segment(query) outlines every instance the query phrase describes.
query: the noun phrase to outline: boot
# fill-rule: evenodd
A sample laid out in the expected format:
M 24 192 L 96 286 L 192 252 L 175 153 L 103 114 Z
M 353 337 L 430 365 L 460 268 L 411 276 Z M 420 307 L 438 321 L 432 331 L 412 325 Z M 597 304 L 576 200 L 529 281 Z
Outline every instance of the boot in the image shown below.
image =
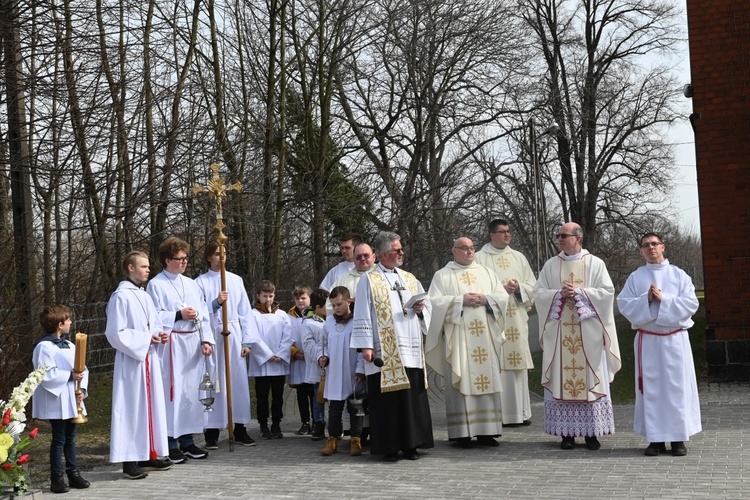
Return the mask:
M 337 444 L 340 438 L 329 437 L 325 445 L 321 451 L 321 455 L 326 456 L 330 456 L 337 451 Z
M 315 422 L 313 425 L 313 431 L 311 439 L 313 441 L 318 441 L 322 440 L 325 436 L 325 422 Z
M 87 488 L 91 485 L 87 480 L 83 479 L 77 469 L 70 469 L 66 471 L 69 482 L 70 488 L 83 489 Z
M 56 493 L 64 493 L 69 492 L 69 487 L 66 485 L 63 474 L 57 475 L 51 475 L 51 483 L 50 488 L 51 492 Z
M 350 437 L 350 456 L 359 456 L 362 454 L 362 450 L 361 441 L 359 437 Z

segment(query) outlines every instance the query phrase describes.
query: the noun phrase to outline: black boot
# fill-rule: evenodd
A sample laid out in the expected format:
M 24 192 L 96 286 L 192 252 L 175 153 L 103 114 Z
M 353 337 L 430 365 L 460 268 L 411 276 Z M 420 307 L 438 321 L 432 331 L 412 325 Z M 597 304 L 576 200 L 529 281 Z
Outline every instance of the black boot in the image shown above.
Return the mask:
M 87 480 L 83 479 L 77 469 L 69 469 L 66 471 L 69 482 L 70 488 L 83 489 L 87 488 L 91 485 Z
M 220 434 L 220 429 L 210 428 L 209 429 L 205 429 L 204 433 L 205 443 L 205 449 L 210 450 L 214 450 L 218 449 L 218 441 Z
M 56 493 L 64 493 L 69 492 L 69 487 L 66 485 L 63 474 L 57 475 L 51 475 L 51 483 L 50 488 L 51 492 Z
M 325 436 L 325 422 L 315 422 L 313 425 L 313 431 L 311 439 L 313 441 L 318 441 L 322 440 Z

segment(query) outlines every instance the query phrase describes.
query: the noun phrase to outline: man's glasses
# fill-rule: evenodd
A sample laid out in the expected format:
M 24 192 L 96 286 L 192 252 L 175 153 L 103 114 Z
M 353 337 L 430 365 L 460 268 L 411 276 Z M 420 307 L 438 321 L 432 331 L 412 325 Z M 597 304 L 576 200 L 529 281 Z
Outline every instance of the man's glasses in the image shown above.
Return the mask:
M 569 234 L 559 233 L 561 234 L 557 234 L 556 237 L 558 239 L 564 239 L 566 238 L 576 236 L 573 234 Z
M 173 258 L 175 257 L 170 258 L 170 260 L 174 260 L 182 262 L 182 263 L 186 263 L 188 261 L 188 257 L 186 255 L 185 257 L 177 258 Z
M 475 247 L 473 246 L 469 246 L 466 245 L 462 246 L 456 246 L 453 248 L 459 249 L 465 252 L 473 252 L 475 251 Z
M 366 260 L 370 258 L 372 254 L 359 254 L 361 255 L 356 255 L 355 258 L 357 260 Z
M 656 247 L 663 244 L 662 242 L 652 241 L 650 242 L 642 243 L 640 246 L 641 249 L 645 249 L 651 247 Z
M 400 254 L 404 254 L 404 248 L 400 248 L 396 249 L 392 249 L 388 251 L 391 252 Z

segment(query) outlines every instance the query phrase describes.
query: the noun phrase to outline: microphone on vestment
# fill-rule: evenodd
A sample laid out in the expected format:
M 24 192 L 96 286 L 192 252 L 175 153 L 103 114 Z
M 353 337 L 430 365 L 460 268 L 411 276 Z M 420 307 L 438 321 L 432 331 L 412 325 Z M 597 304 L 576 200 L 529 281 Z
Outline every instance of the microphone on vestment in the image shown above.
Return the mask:
M 373 359 L 372 362 L 375 366 L 379 368 L 383 366 L 384 366 L 384 362 L 381 357 L 377 357 Z

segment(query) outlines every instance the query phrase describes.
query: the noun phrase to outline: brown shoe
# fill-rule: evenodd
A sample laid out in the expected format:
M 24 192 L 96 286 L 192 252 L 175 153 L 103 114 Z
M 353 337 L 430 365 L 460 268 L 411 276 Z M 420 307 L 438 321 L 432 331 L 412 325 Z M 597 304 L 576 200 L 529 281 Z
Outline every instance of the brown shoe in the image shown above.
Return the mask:
M 362 450 L 361 441 L 359 437 L 350 437 L 350 456 L 359 456 L 362 454 Z
M 325 445 L 321 451 L 321 455 L 326 456 L 330 456 L 337 451 L 337 444 L 340 438 L 329 437 Z

